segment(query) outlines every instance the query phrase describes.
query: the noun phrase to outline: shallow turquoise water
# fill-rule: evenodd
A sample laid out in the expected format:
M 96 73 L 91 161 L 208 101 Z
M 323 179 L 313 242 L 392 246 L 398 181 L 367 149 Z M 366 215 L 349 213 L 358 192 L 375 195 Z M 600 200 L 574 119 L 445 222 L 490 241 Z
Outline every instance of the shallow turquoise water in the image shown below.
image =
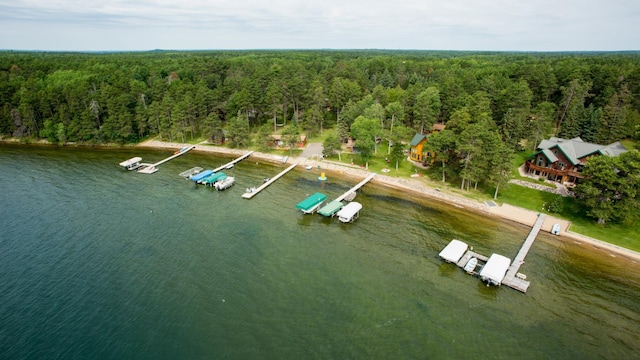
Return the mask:
M 231 159 L 208 154 L 190 153 L 161 166 L 157 174 L 145 175 L 121 170 L 116 164 L 136 155 L 151 163 L 170 155 L 170 151 L 57 148 L 0 145 L 1 220 L 0 255 L 0 358 L 127 358 L 134 359 L 183 358 L 276 359 L 323 358 L 357 359 L 494 357 L 499 358 L 638 358 L 640 351 L 640 265 L 543 234 L 536 241 L 522 270 L 533 284 L 525 295 L 508 288 L 489 288 L 453 265 L 443 263 L 436 254 L 453 238 L 462 239 L 487 256 L 494 252 L 513 257 L 530 229 L 487 218 L 460 209 L 368 184 L 357 197 L 365 207 L 356 223 L 344 224 L 316 215 L 302 215 L 294 205 L 316 190 L 334 198 L 359 181 L 330 174 L 327 183 L 317 181 L 318 171 L 292 171 L 250 201 L 240 198 L 245 188 L 260 185 L 263 178 L 275 175 L 283 168 L 246 159 L 227 172 L 237 178 L 236 186 L 222 192 L 194 185 L 176 174 L 194 166 L 214 168 Z

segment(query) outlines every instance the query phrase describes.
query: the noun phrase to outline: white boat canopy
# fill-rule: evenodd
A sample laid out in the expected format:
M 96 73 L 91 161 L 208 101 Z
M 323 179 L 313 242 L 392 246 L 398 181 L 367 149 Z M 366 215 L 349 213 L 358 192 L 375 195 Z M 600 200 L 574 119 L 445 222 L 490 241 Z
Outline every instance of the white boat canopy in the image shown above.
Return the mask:
M 510 259 L 504 256 L 495 253 L 490 256 L 488 260 L 480 272 L 481 279 L 495 285 L 500 285 L 505 276 L 508 269 L 511 263 Z
M 338 219 L 342 222 L 350 222 L 354 220 L 357 216 L 359 212 L 362 208 L 361 204 L 357 202 L 350 202 L 337 212 Z
M 468 246 L 467 244 L 459 240 L 453 239 L 439 254 L 440 257 L 449 262 L 457 263 L 467 250 Z
M 120 163 L 119 165 L 123 167 L 128 168 L 138 163 L 143 159 L 140 157 L 135 157 L 130 159 L 129 159 Z

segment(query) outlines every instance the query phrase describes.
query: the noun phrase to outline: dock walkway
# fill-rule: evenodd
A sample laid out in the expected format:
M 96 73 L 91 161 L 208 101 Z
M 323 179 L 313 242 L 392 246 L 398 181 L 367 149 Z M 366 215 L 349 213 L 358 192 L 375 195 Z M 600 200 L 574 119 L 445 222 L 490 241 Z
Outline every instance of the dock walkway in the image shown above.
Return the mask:
M 185 154 L 191 150 L 195 149 L 195 146 L 190 146 L 181 151 L 170 156 L 153 164 L 140 164 L 145 166 L 141 169 L 137 171 L 140 173 L 149 174 L 152 174 L 158 171 L 157 167 L 173 159 Z
M 355 191 L 356 191 L 370 181 L 377 173 L 372 173 L 359 183 L 337 198 L 326 205 L 317 212 L 324 216 L 329 217 L 335 215 L 343 206 L 342 201 L 348 198 L 352 195 L 355 196 Z
M 334 200 L 339 202 L 343 200 L 363 186 L 374 178 L 377 173 L 372 173 L 359 183 L 343 194 Z
M 533 244 L 546 218 L 546 214 L 539 214 L 538 218 L 525 241 L 521 247 L 518 253 L 512 262 L 502 282 L 504 284 L 522 292 L 526 292 L 530 284 L 530 282 L 518 276 L 518 274 L 520 267 L 524 262 L 525 257 Z
M 246 192 L 241 196 L 246 199 L 250 199 L 254 196 L 277 180 L 285 174 L 294 168 L 300 163 L 296 162 L 275 176 L 271 178 L 266 182 L 265 182 L 260 186 L 259 187 L 254 189 L 250 192 Z
M 251 151 L 247 153 L 238 158 L 223 165 L 215 169 L 212 170 L 217 173 L 218 172 L 224 169 L 231 167 L 237 163 L 245 159 L 251 155 L 254 151 Z
M 192 150 L 195 149 L 195 146 L 190 146 L 184 150 L 177 153 L 167 158 L 153 164 L 152 163 L 152 167 L 156 167 L 162 164 L 180 156 L 183 155 Z

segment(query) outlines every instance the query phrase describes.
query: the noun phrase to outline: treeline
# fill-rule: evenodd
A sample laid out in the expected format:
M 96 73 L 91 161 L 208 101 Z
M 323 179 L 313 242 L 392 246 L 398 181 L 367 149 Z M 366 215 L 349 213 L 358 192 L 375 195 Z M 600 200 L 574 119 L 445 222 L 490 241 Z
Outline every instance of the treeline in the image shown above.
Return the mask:
M 468 126 L 480 123 L 498 132 L 508 147 L 534 146 L 542 138 L 552 134 L 569 138 L 580 136 L 586 141 L 605 143 L 640 135 L 640 55 L 636 53 L 495 53 L 392 51 L 245 51 L 161 52 L 131 53 L 56 53 L 0 52 L 0 132 L 6 136 L 47 138 L 57 142 L 129 143 L 152 134 L 171 141 L 185 141 L 196 137 L 220 138 L 231 133 L 244 146 L 248 140 L 244 135 L 266 125 L 274 129 L 289 124 L 295 125 L 299 131 L 312 135 L 324 128 L 338 126 L 340 137 L 347 137 L 357 116 L 377 119 L 388 133 L 392 124 L 405 139 L 437 122 L 461 131 Z

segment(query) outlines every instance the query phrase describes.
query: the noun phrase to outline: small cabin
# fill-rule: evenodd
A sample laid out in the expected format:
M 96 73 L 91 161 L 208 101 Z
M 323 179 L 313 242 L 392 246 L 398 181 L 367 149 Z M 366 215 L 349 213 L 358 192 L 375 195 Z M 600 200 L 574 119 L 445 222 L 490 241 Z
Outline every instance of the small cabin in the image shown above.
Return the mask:
M 426 165 L 433 163 L 435 158 L 435 154 L 431 152 L 426 150 L 426 145 L 428 142 L 428 137 L 432 134 L 439 132 L 445 129 L 447 125 L 441 124 L 434 124 L 431 131 L 424 134 L 416 133 L 411 141 L 410 146 L 411 146 L 410 153 L 410 160 L 422 163 Z

